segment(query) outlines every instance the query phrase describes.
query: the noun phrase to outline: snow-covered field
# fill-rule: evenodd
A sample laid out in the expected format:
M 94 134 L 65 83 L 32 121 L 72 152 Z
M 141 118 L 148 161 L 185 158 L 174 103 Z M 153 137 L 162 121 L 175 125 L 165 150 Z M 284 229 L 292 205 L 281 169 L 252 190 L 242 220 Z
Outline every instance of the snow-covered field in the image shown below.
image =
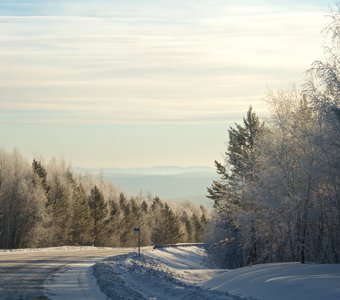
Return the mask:
M 174 247 L 144 251 L 140 257 L 135 254 L 129 254 L 112 257 L 97 263 L 93 268 L 93 272 L 102 291 L 111 299 L 231 299 L 280 300 L 284 299 L 295 300 L 314 300 L 318 299 L 336 300 L 340 299 L 340 265 L 325 265 L 309 264 L 303 265 L 295 263 L 257 265 L 233 270 L 213 270 L 205 267 L 205 253 L 203 249 L 195 246 L 189 247 Z

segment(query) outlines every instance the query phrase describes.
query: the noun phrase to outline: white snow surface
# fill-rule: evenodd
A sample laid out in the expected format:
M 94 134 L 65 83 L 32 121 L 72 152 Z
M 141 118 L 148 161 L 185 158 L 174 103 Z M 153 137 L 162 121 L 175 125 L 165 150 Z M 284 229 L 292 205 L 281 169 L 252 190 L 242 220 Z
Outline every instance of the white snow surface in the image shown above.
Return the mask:
M 208 281 L 203 283 L 202 287 L 210 288 L 229 292 L 235 294 L 254 297 L 255 299 L 264 300 L 336 300 L 340 300 L 340 264 L 311 264 L 289 263 L 273 263 L 271 264 L 262 264 L 231 270 Z
M 105 293 L 109 299 L 184 299 L 188 300 L 221 299 L 228 300 L 251 299 L 250 297 L 232 296 L 225 291 L 212 290 L 200 287 L 199 283 L 225 271 L 226 270 L 216 270 L 206 269 L 204 265 L 205 257 L 205 251 L 197 246 L 187 247 L 180 246 L 144 251 L 142 255 L 132 254 L 111 257 L 94 265 L 94 274 L 101 289 Z
M 144 250 L 142 255 L 130 254 L 111 257 L 96 264 L 93 268 L 94 274 L 101 289 L 109 299 L 199 299 L 225 299 L 229 300 L 242 299 L 273 300 L 323 300 L 340 300 L 340 265 L 332 264 L 323 265 L 319 264 L 280 263 L 272 264 L 262 264 L 231 270 L 223 270 L 209 269 L 205 267 L 206 255 L 204 249 L 195 246 L 187 247 L 178 246 L 153 250 L 152 249 Z
M 145 252 L 146 255 L 155 261 L 166 266 L 175 275 L 186 283 L 197 284 L 210 279 L 217 275 L 225 272 L 225 269 L 208 269 L 206 266 L 206 253 L 203 247 L 192 246 L 186 247 L 178 246 L 180 247 L 167 247 L 160 249 L 156 249 L 150 250 Z
M 70 250 L 99 250 L 112 249 L 112 247 L 103 247 L 85 246 L 59 246 L 55 247 L 37 248 L 30 248 L 10 249 L 2 249 L 0 250 L 0 254 L 17 253 L 37 252 L 59 251 Z
M 45 282 L 44 286 L 45 290 L 45 294 L 48 299 L 59 300 L 75 299 L 90 300 L 106 300 L 105 295 L 101 292 L 91 271 L 92 271 L 90 267 L 100 260 L 100 259 L 89 259 L 81 263 L 68 264 L 68 265 L 62 268 L 57 272 L 49 276 Z

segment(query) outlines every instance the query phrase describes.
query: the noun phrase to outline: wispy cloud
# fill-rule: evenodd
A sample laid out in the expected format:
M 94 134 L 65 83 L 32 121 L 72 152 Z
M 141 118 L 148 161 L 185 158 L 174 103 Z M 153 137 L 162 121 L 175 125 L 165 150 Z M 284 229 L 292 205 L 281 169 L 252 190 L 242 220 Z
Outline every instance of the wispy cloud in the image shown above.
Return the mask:
M 328 0 L 97 0 L 1 0 L 0 6 L 0 141 L 4 147 L 18 147 L 30 158 L 42 152 L 45 157 L 62 157 L 76 165 L 88 167 L 128 167 L 159 165 L 211 165 L 215 159 L 223 159 L 227 127 L 241 119 L 249 105 L 253 105 L 257 113 L 266 113 L 262 100 L 269 86 L 273 89 L 295 80 L 301 80 L 312 61 L 322 56 L 320 31 L 328 21 L 323 16 L 328 13 Z
M 287 9 L 279 9 L 275 6 L 237 5 L 230 5 L 225 1 L 212 1 L 210 6 L 203 1 L 190 1 L 183 3 L 168 1 L 127 1 L 123 4 L 117 1 L 102 1 L 98 4 L 76 1 L 48 1 L 44 4 L 39 1 L 10 1 L 0 4 L 0 88 L 1 92 L 0 111 L 6 122 L 81 122 L 85 123 L 102 122 L 114 123 L 165 122 L 224 122 L 230 112 L 242 113 L 250 104 L 257 103 L 263 97 L 268 85 L 274 87 L 303 78 L 303 72 L 322 52 L 319 33 L 326 22 L 323 10 L 312 7 L 291 12 Z M 18 7 L 29 9 L 14 10 Z M 43 5 L 39 9 L 37 2 Z

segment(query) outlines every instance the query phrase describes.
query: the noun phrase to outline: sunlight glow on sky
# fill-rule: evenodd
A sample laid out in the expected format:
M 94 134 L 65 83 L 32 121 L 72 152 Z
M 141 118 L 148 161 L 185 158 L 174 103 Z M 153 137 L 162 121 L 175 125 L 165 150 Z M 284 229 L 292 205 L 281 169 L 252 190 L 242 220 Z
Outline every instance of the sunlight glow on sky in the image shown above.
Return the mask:
M 228 126 L 240 120 L 251 104 L 260 115 L 265 113 L 265 106 L 262 101 L 269 89 L 277 89 L 294 81 L 301 82 L 304 78 L 304 73 L 314 60 L 322 58 L 322 30 L 329 21 L 326 17 L 333 3 L 329 1 L 293 1 L 161 0 L 89 1 L 15 0 L 0 2 L 0 145 L 8 150 L 17 147 L 29 158 L 41 154 L 47 159 L 53 156 L 64 158 L 75 166 L 90 167 L 137 167 L 161 165 L 211 165 L 225 151 L 226 133 Z

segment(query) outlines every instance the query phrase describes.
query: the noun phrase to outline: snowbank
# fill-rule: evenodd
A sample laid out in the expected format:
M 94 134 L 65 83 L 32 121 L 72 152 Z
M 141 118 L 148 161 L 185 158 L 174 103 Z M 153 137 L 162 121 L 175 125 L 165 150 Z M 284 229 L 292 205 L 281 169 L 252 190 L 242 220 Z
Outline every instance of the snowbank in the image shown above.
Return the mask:
M 305 300 L 318 300 L 322 299 L 333 300 L 340 300 L 340 264 L 327 264 L 329 265 L 313 264 L 285 263 L 283 264 L 265 264 L 231 270 L 212 279 L 202 284 L 202 287 L 229 292 L 235 294 L 253 297 L 260 300 Z
M 130 254 L 112 257 L 98 263 L 94 267 L 94 274 L 100 287 L 109 299 L 198 299 L 202 300 L 207 299 L 225 300 L 250 299 L 245 297 L 231 296 L 228 292 L 224 291 L 210 290 L 196 285 L 204 279 L 210 278 L 222 271 L 204 269 L 203 263 L 205 255 L 204 250 L 197 247 L 177 247 L 175 248 L 166 248 L 147 251 L 142 255 Z
M 206 260 L 206 253 L 203 247 L 199 246 L 195 246 L 181 245 L 175 247 L 168 247 L 144 252 L 147 256 L 152 258 L 155 261 L 166 266 L 168 268 L 179 278 L 187 283 L 196 284 L 210 279 L 221 273 L 227 271 L 223 269 L 207 269 L 205 264 Z
M 194 246 L 177 246 L 158 249 L 144 249 L 143 254 L 140 258 L 135 254 L 130 254 L 112 257 L 98 263 L 94 267 L 94 274 L 101 289 L 110 299 L 195 299 L 246 299 L 269 300 L 324 300 L 340 300 L 340 265 L 331 264 L 327 265 L 290 263 L 256 265 L 233 270 L 221 270 L 207 269 L 205 265 L 206 253 L 202 247 Z

